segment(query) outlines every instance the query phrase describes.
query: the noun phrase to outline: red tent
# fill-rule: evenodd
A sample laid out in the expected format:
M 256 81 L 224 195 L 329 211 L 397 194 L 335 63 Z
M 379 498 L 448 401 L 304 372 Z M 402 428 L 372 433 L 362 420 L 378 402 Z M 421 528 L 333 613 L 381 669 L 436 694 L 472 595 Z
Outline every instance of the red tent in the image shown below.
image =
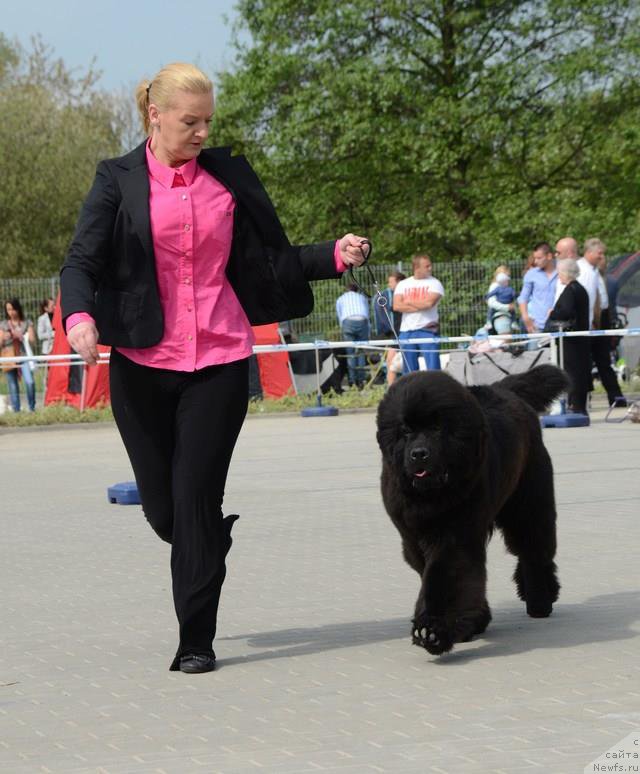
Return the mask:
M 258 354 L 257 357 L 263 394 L 265 398 L 279 398 L 294 392 L 289 367 L 289 356 L 287 351 L 262 354 Z M 278 332 L 278 325 L 275 323 L 261 326 L 254 326 L 253 330 L 256 338 L 256 345 L 277 344 L 281 343 Z
M 108 372 L 108 367 L 106 363 L 95 366 L 65 364 L 63 365 L 50 365 L 48 373 L 45 405 L 62 402 L 71 406 L 88 408 L 109 404 L 110 400 Z M 263 394 L 265 398 L 278 398 L 294 392 L 289 370 L 289 357 L 287 352 L 274 353 L 258 355 L 258 363 Z M 52 355 L 68 355 L 71 351 L 63 330 L 59 296 L 56 303 L 52 325 L 55 331 Z M 277 324 L 253 327 L 257 344 L 265 344 L 280 343 Z M 99 352 L 110 352 L 110 346 L 98 345 Z M 82 373 L 84 369 L 84 401 L 82 394 Z
M 106 363 L 94 366 L 87 366 L 83 364 L 77 364 L 65 363 L 64 365 L 50 364 L 47 377 L 47 385 L 44 403 L 48 405 L 61 402 L 76 407 L 92 408 L 101 405 L 108 405 L 110 401 L 108 367 Z M 68 355 L 71 351 L 63 330 L 60 306 L 60 300 L 59 295 L 56 303 L 52 324 L 55 331 L 53 347 L 50 355 Z M 97 349 L 101 352 L 109 352 L 111 347 L 99 345 Z M 83 372 L 84 374 L 84 391 L 82 388 Z

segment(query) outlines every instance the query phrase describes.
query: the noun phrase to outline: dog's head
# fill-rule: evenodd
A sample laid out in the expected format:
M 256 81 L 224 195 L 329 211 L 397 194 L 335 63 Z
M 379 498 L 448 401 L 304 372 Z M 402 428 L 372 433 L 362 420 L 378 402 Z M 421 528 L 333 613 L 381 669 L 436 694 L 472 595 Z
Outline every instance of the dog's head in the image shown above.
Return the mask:
M 411 494 L 441 493 L 470 485 L 479 476 L 485 459 L 487 434 L 486 420 L 478 402 L 469 390 L 443 372 L 417 372 L 402 377 L 390 389 L 379 405 L 377 419 L 377 439 L 385 461 L 391 468 L 402 488 Z

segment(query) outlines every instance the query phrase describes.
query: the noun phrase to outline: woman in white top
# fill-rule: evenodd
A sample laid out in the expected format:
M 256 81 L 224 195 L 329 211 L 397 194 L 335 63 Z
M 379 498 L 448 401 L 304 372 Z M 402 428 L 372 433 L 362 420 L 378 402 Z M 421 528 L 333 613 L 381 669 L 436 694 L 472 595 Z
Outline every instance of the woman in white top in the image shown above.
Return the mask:
M 40 305 L 41 314 L 37 319 L 37 337 L 40 343 L 41 353 L 45 355 L 49 354 L 53 348 L 54 334 L 54 330 L 52 326 L 52 321 L 54 310 L 54 301 L 50 297 L 42 301 Z

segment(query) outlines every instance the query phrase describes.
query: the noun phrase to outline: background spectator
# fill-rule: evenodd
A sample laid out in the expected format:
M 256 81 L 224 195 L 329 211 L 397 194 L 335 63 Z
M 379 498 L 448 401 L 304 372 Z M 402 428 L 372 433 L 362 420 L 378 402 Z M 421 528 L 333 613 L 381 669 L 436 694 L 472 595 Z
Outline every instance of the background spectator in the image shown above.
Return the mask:
M 494 330 L 498 334 L 505 334 L 510 333 L 515 322 L 515 302 L 516 296 L 515 291 L 510 284 L 510 274 L 507 266 L 502 265 L 497 268 L 492 282 L 486 297 L 489 310 L 488 321 L 490 330 Z
M 42 354 L 48 354 L 52 351 L 54 336 L 54 330 L 52 326 L 52 322 L 54 310 L 54 301 L 50 297 L 42 301 L 40 305 L 40 315 L 37 320 L 36 331 Z
M 578 280 L 585 289 L 589 297 L 589 320 L 591 329 L 605 329 L 610 327 L 609 300 L 605 284 L 598 267 L 605 256 L 606 246 L 600 239 L 592 238 L 585 241 L 583 252 L 584 256 L 578 260 L 580 271 Z M 627 402 L 621 391 L 615 372 L 611 366 L 610 341 L 608 337 L 600 336 L 594 336 L 589 339 L 591 347 L 591 355 L 596 367 L 599 378 L 607 394 L 609 405 L 627 406 Z
M 10 349 L 17 356 L 32 355 L 32 346 L 35 346 L 35 338 L 33 322 L 29 319 L 25 319 L 21 303 L 18 298 L 12 298 L 5 303 L 5 309 L 6 319 L 0 322 L 0 335 L 3 349 Z M 19 365 L 6 371 L 11 405 L 14 412 L 19 412 L 21 408 L 19 385 L 20 374 L 24 383 L 30 412 L 35 410 L 35 385 L 33 375 L 34 363 L 26 361 Z
M 372 300 L 376 333 L 377 338 L 395 338 L 399 333 L 401 324 L 402 314 L 393 310 L 393 294 L 398 283 L 406 278 L 405 274 L 397 270 L 389 274 L 387 280 L 387 288 L 381 292 L 387 303 L 383 308 L 377 301 L 376 296 Z M 396 377 L 402 371 L 394 367 L 394 361 L 398 353 L 397 348 L 391 347 L 386 351 L 386 378 L 388 384 L 392 384 Z M 389 316 L 393 324 L 392 331 Z
M 369 308 L 367 300 L 363 293 L 359 292 L 357 285 L 351 282 L 345 292 L 339 296 L 336 302 L 336 311 L 342 334 L 343 339 L 347 341 L 368 341 L 370 336 L 369 315 Z M 349 385 L 362 388 L 366 377 L 366 361 L 364 353 L 351 347 L 347 347 L 348 378 Z
M 580 270 L 575 259 L 567 258 L 558 261 L 558 291 L 556 301 L 549 315 L 545 330 L 551 332 L 559 330 L 568 331 L 589 331 L 589 299 L 586 291 L 577 280 Z M 585 337 L 561 338 L 560 343 L 562 350 L 562 365 L 571 378 L 571 386 L 568 398 L 570 411 L 587 414 L 587 397 L 590 385 L 590 375 L 591 359 L 589 338 Z
M 517 299 L 525 331 L 529 333 L 539 332 L 544 329 L 549 311 L 554 305 L 557 274 L 551 246 L 546 242 L 541 242 L 535 245 L 533 252 L 534 266 L 525 273 L 521 292 Z
M 401 349 L 404 355 L 403 369 L 405 373 L 418 370 L 419 366 L 418 355 L 423 353 L 428 370 L 440 370 L 439 344 L 432 340 L 439 335 L 439 323 L 438 304 L 444 296 L 444 289 L 441 283 L 432 276 L 432 262 L 428 255 L 424 254 L 413 257 L 413 275 L 397 284 L 394 294 L 393 309 L 402 313 L 400 332 Z M 423 339 L 425 343 L 402 344 L 409 339 Z

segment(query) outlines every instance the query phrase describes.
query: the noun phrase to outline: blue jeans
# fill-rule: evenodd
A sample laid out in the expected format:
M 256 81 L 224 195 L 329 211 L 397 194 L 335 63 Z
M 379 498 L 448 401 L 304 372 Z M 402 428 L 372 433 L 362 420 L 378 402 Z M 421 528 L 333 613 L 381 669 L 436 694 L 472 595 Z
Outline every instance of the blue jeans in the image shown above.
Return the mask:
M 347 348 L 348 379 L 350 384 L 363 384 L 366 378 L 366 361 L 364 353 L 353 348 Z M 341 327 L 343 340 L 352 341 L 369 341 L 369 323 L 368 319 L 362 318 L 347 318 L 342 323 Z
M 19 412 L 21 408 L 18 373 L 19 369 L 14 369 L 6 372 L 9 390 L 10 402 L 14 412 Z M 29 408 L 31 412 L 35 410 L 35 385 L 33 375 L 29 363 L 23 362 L 20 369 L 25 386 Z
M 421 329 L 417 330 L 401 332 L 399 336 L 400 342 L 400 348 L 404 355 L 403 362 L 403 373 L 419 370 L 418 358 L 421 353 L 424 356 L 428 370 L 440 370 L 439 343 L 433 343 L 432 339 L 437 338 L 438 334 L 430 330 Z M 420 342 L 411 344 L 402 343 L 409 339 L 425 339 L 424 343 Z

